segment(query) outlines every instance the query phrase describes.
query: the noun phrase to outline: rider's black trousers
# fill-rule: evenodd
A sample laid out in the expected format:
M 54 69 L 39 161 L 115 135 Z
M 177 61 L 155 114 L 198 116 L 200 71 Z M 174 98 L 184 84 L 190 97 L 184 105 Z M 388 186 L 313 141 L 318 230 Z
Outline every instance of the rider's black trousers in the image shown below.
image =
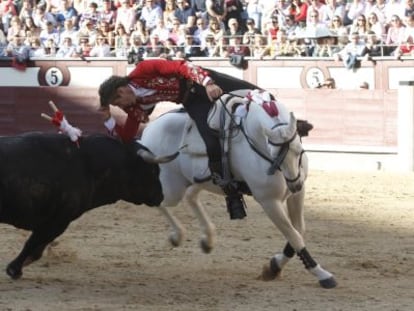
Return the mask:
M 193 84 L 186 98 L 184 105 L 189 115 L 195 122 L 200 134 L 204 141 L 207 149 L 207 154 L 209 159 L 209 163 L 217 163 L 221 161 L 221 154 L 220 141 L 217 133 L 209 128 L 207 121 L 208 113 L 212 105 L 206 93 L 205 87 L 199 85 Z M 224 94 L 235 90 L 244 89 L 257 89 L 258 87 L 248 82 L 211 70 L 207 70 L 210 76 L 218 86 L 222 87 Z

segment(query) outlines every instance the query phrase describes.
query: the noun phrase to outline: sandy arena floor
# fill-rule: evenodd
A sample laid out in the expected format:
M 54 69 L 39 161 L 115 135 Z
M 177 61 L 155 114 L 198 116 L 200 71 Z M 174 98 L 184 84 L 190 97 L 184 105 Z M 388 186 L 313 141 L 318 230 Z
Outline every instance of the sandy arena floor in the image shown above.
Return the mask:
M 216 225 L 218 237 L 216 247 L 210 255 L 203 254 L 198 246 L 199 240 L 198 224 L 188 207 L 177 206 L 173 211 L 187 227 L 187 238 L 183 246 L 174 249 L 167 242 L 168 225 L 156 209 L 119 202 L 114 205 L 102 207 L 88 213 L 73 223 L 41 260 L 25 268 L 23 278 L 14 282 L 4 273 L 0 274 L 0 310 L 26 311 L 113 310 L 173 311 L 242 310 L 376 310 L 413 310 L 414 300 L 414 174 L 372 173 L 346 173 L 311 171 L 307 184 L 306 218 L 307 222 L 307 247 L 315 258 L 336 276 L 339 286 L 331 290 L 322 289 L 297 258 L 291 261 L 285 270 L 282 278 L 267 283 L 259 279 L 262 267 L 273 253 L 283 247 L 285 241 L 253 199 L 248 198 L 248 218 L 242 221 L 230 221 L 225 211 L 223 198 L 206 192 L 203 196 L 207 209 Z M 20 250 L 28 233 L 1 223 L 0 228 L 0 266 L 3 270 Z

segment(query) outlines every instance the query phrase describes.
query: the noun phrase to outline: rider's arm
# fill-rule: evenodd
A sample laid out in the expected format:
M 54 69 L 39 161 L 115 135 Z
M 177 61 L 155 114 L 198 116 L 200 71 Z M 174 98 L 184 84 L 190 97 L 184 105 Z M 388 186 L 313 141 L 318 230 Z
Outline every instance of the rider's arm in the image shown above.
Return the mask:
M 108 134 L 112 136 L 116 136 L 120 138 L 125 144 L 134 140 L 138 132 L 139 126 L 143 118 L 143 112 L 139 109 L 134 109 L 132 108 L 127 111 L 127 118 L 124 124 L 120 124 L 118 121 L 117 123 L 115 119 L 112 115 L 106 120 L 105 120 L 104 124 L 108 131 Z

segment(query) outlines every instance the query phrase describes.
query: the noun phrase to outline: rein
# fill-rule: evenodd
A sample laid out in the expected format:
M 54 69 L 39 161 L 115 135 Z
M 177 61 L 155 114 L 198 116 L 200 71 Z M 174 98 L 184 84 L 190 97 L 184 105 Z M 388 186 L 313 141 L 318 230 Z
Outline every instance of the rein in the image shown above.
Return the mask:
M 240 129 L 245 138 L 252 150 L 262 158 L 271 164 L 273 163 L 273 160 L 265 154 L 258 149 L 255 145 L 253 140 L 249 137 L 245 130 L 245 126 L 244 128 L 243 123 L 242 121 L 241 124 L 239 126 Z
M 268 139 L 268 143 L 273 146 L 277 147 L 281 147 L 277 156 L 272 162 L 272 163 L 267 172 L 268 175 L 272 175 L 274 174 L 276 170 L 280 170 L 280 167 L 286 156 L 288 152 L 290 143 L 294 140 L 297 135 L 296 131 L 293 136 L 288 140 L 282 143 L 275 143 Z M 282 125 L 286 125 L 286 123 L 282 123 L 272 127 L 272 129 L 277 128 L 277 127 Z M 287 178 L 284 179 L 288 180 Z M 295 180 L 297 179 L 296 177 Z
M 287 182 L 291 182 L 292 183 L 296 181 L 301 177 L 301 172 L 299 168 L 298 173 L 298 174 L 295 178 L 291 179 L 288 178 L 286 176 L 285 179 Z M 302 157 L 305 152 L 305 150 L 302 150 L 300 154 L 299 159 L 298 167 L 300 167 L 302 162 Z
M 227 109 L 226 105 L 223 101 L 221 97 L 220 96 L 219 100 L 223 108 L 222 112 L 220 116 L 221 121 L 223 121 L 225 117 L 225 113 L 230 117 L 231 121 L 242 133 L 252 150 L 262 158 L 271 164 L 273 163 L 273 160 L 265 154 L 258 149 L 255 145 L 253 140 L 247 134 L 243 125 L 243 121 L 241 121 L 240 125 L 237 125 L 237 124 L 234 120 L 233 114 Z M 231 97 L 230 99 L 235 97 L 244 98 L 244 97 L 234 94 L 230 92 L 231 93 L 227 93 L 232 96 Z M 226 134 L 222 133 L 224 135 L 220 137 L 222 138 Z M 249 102 L 247 105 L 251 104 Z

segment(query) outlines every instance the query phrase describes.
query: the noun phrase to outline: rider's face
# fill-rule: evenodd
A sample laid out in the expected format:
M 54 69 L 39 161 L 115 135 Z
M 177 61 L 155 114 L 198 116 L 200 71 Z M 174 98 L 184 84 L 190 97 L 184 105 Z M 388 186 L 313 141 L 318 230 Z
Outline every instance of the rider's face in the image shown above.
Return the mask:
M 132 89 L 128 86 L 122 86 L 117 89 L 116 95 L 111 103 L 111 105 L 117 106 L 124 109 L 135 105 L 136 103 L 136 96 Z

